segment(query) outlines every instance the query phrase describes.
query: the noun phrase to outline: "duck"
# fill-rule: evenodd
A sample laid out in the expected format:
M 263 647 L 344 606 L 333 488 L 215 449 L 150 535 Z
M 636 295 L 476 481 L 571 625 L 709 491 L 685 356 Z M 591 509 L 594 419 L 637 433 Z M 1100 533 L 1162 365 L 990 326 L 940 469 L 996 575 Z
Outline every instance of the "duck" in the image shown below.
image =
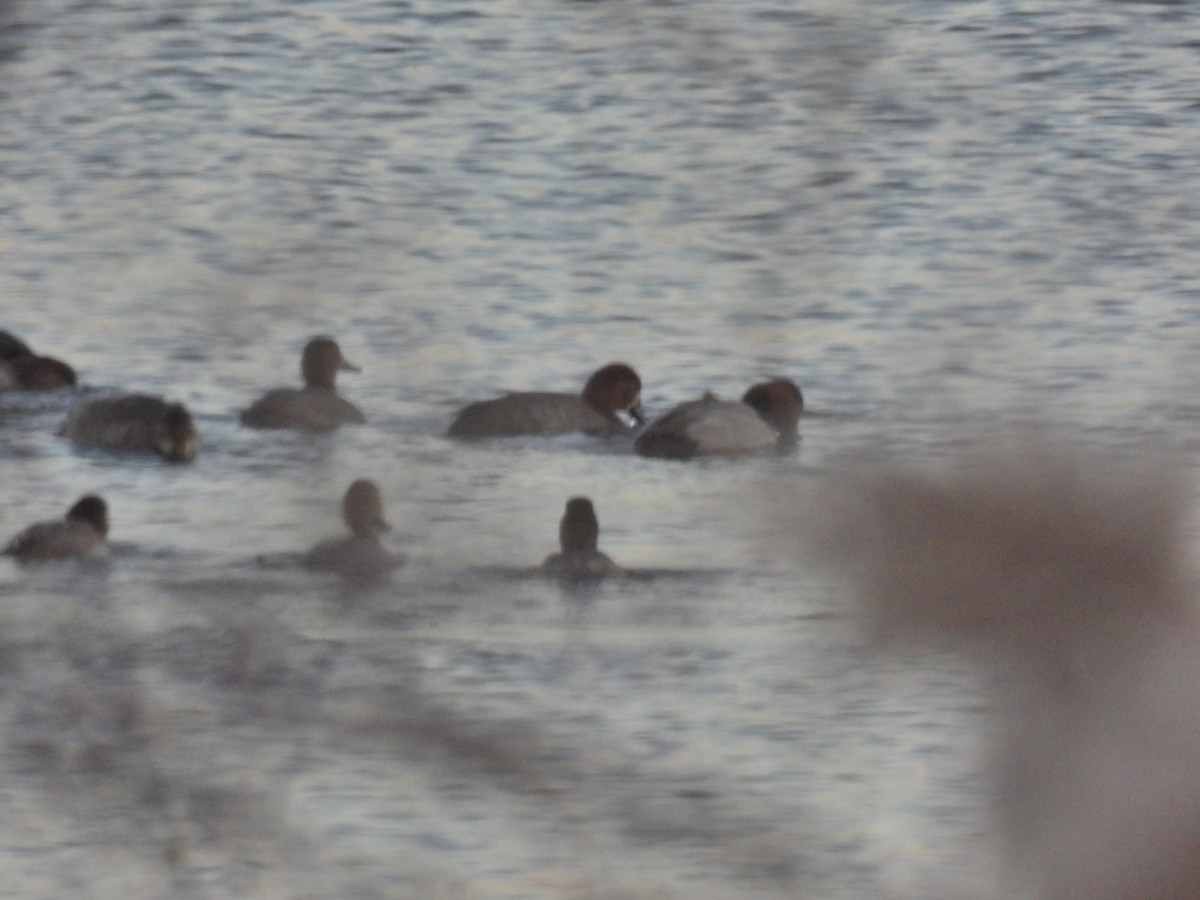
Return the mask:
M 146 394 L 125 394 L 86 401 L 73 408 L 58 430 L 58 435 L 78 444 L 112 450 L 155 453 L 170 462 L 189 462 L 194 458 L 198 445 L 198 439 L 191 415 L 182 404 L 169 402 L 160 397 Z
M 3 552 L 22 561 L 57 559 L 102 555 L 107 552 L 108 510 L 106 502 L 99 495 L 87 494 L 72 505 L 62 520 L 41 522 L 31 525 L 10 540 Z
M 368 479 L 358 479 L 353 482 L 345 492 L 342 503 L 343 518 L 350 530 L 350 536 L 322 540 L 304 554 L 302 561 L 305 568 L 315 571 L 334 572 L 348 579 L 368 580 L 380 577 L 404 564 L 404 557 L 390 553 L 381 546 L 380 536 L 392 528 L 384 518 L 380 492 L 375 482 Z
M 538 569 L 542 574 L 568 581 L 581 581 L 624 575 L 624 571 L 608 556 L 597 549 L 599 526 L 592 499 L 577 495 L 567 501 L 559 527 L 560 552 L 549 555 Z
M 634 441 L 634 451 L 642 456 L 675 459 L 688 459 L 699 456 L 723 456 L 750 453 L 774 447 L 785 450 L 795 445 L 797 424 L 803 408 L 803 398 L 800 388 L 791 380 L 779 378 L 750 386 L 739 402 L 725 401 L 708 392 L 699 399 L 682 403 L 649 424 Z
M 301 365 L 304 388 L 276 388 L 266 393 L 240 414 L 240 422 L 249 427 L 267 429 L 298 429 L 316 432 L 332 431 L 344 424 L 363 424 L 366 420 L 362 412 L 353 404 L 337 394 L 335 384 L 337 371 L 360 372 L 359 368 L 346 360 L 337 342 L 327 336 L 317 336 L 308 341 L 302 354 Z
M 0 329 L 0 360 L 9 360 L 20 356 L 33 354 L 33 350 L 27 343 L 9 331 Z
M 600 433 L 618 433 L 628 431 L 629 427 L 616 413 L 625 411 L 638 426 L 646 421 L 640 401 L 641 381 L 634 369 L 625 363 L 615 362 L 601 367 L 591 375 L 580 394 L 548 392 L 515 392 L 492 399 L 471 403 L 458 412 L 447 433 L 451 438 L 474 439 L 528 435 L 551 435 L 575 432 Z
M 37 354 L 24 341 L 7 331 L 0 330 L 0 390 L 16 389 L 31 390 L 50 390 L 77 385 L 77 375 L 71 366 L 56 358 Z

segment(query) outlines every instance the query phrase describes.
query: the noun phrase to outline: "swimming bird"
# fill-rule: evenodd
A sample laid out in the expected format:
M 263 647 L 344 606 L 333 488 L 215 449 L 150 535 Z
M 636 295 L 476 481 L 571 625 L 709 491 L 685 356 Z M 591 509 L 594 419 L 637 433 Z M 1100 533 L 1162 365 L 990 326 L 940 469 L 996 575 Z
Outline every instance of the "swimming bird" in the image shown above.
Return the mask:
M 14 389 L 47 390 L 71 386 L 77 384 L 77 376 L 72 367 L 57 358 L 38 355 L 23 341 L 7 331 L 0 330 L 0 390 Z
M 344 495 L 342 505 L 343 517 L 351 532 L 349 536 L 324 540 L 312 547 L 303 557 L 304 566 L 312 570 L 334 572 L 350 579 L 367 580 L 379 577 L 402 565 L 405 558 L 387 552 L 380 543 L 380 535 L 392 529 L 384 518 L 380 493 L 376 483 L 367 479 L 358 479 L 351 484 Z
M 107 551 L 106 539 L 108 528 L 107 504 L 100 496 L 89 494 L 78 500 L 68 511 L 64 519 L 33 524 L 14 537 L 2 551 L 23 561 L 100 555 Z
M 337 343 L 331 338 L 322 336 L 311 339 L 303 350 L 301 368 L 304 388 L 277 388 L 268 392 L 240 414 L 240 421 L 246 426 L 258 428 L 294 428 L 319 432 L 331 431 L 344 424 L 363 424 L 366 420 L 361 411 L 353 404 L 337 394 L 335 384 L 337 371 L 360 372 L 359 368 L 347 361 Z
M 687 459 L 699 456 L 736 455 L 774 447 L 785 449 L 795 444 L 797 423 L 803 408 L 803 398 L 800 389 L 789 379 L 776 379 L 751 386 L 744 394 L 740 403 L 722 400 L 709 392 L 699 399 L 682 403 L 648 425 L 635 441 L 634 452 L 647 457 Z
M 7 330 L 0 330 L 0 360 L 9 360 L 20 356 L 33 354 L 33 350 L 28 344 Z
M 598 433 L 629 430 L 617 413 L 621 411 L 628 413 L 637 424 L 645 421 L 640 401 L 641 383 L 636 371 L 624 363 L 612 363 L 597 370 L 589 379 L 580 395 L 551 392 L 519 392 L 472 403 L 461 410 L 448 430 L 448 436 L 465 439 L 527 435 L 550 435 L 577 432 Z
M 142 394 L 128 394 L 82 402 L 74 408 L 60 427 L 58 434 L 78 444 L 114 450 L 155 453 L 172 462 L 192 461 L 198 446 L 198 440 L 192 417 L 181 403 L 169 403 L 160 397 Z
M 76 372 L 66 363 L 56 358 L 31 354 L 0 362 L 0 389 L 11 388 L 30 390 L 52 390 L 77 384 Z
M 559 528 L 560 552 L 547 557 L 540 568 L 541 573 L 569 581 L 587 580 L 610 576 L 619 576 L 625 573 L 610 557 L 597 549 L 599 526 L 592 501 L 586 497 L 573 497 L 567 501 Z

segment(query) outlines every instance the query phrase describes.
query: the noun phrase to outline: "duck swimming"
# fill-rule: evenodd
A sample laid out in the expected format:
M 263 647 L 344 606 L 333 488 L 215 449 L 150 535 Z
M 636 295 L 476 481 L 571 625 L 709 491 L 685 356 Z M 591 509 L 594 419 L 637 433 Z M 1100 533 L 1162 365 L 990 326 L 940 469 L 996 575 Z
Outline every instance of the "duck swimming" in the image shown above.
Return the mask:
M 58 434 L 78 444 L 112 450 L 154 453 L 171 462 L 187 462 L 194 458 L 198 445 L 197 434 L 190 414 L 182 404 L 168 402 L 160 397 L 142 394 L 129 394 L 83 402 L 74 408 L 60 427 Z
M 6 331 L 0 331 L 0 389 L 48 390 L 72 386 L 77 383 L 76 373 L 67 363 L 55 358 L 36 354 L 25 342 Z
M 89 494 L 78 500 L 68 511 L 64 519 L 33 524 L 12 539 L 3 552 L 24 561 L 101 555 L 107 551 L 106 538 L 108 530 L 107 504 L 100 496 Z
M 404 564 L 403 557 L 390 554 L 381 545 L 380 536 L 392 528 L 384 519 L 380 491 L 372 480 L 358 479 L 351 484 L 344 495 L 342 505 L 343 517 L 351 532 L 349 536 L 320 541 L 303 556 L 303 565 L 310 570 L 334 572 L 348 579 L 367 580 L 380 577 Z
M 33 350 L 28 344 L 7 330 L 0 330 L 0 360 L 9 360 L 20 356 L 33 354 Z
M 599 526 L 592 501 L 585 497 L 573 497 L 567 501 L 559 528 L 560 552 L 547 557 L 538 571 L 546 575 L 569 581 L 577 581 L 624 575 L 623 570 L 609 557 L 597 549 Z
M 602 433 L 627 431 L 628 427 L 616 413 L 627 412 L 638 425 L 645 421 L 640 401 L 641 383 L 636 371 L 624 363 L 612 363 L 596 371 L 588 380 L 580 394 L 548 392 L 518 392 L 470 404 L 460 411 L 448 431 L 448 437 L 472 439 L 526 435 L 550 435 L 574 432 Z
M 722 400 L 709 393 L 697 400 L 682 403 L 651 423 L 637 438 L 634 444 L 635 453 L 648 457 L 687 459 L 699 456 L 734 455 L 758 451 L 773 447 L 787 449 L 795 444 L 797 423 L 804 406 L 801 390 L 789 379 L 775 379 L 754 385 L 744 394 L 740 403 Z
M 335 384 L 337 371 L 360 372 L 359 368 L 347 362 L 335 340 L 327 337 L 315 337 L 308 342 L 302 354 L 301 369 L 304 382 L 304 388 L 278 388 L 268 392 L 240 414 L 240 420 L 245 426 L 268 429 L 294 428 L 318 432 L 332 431 L 344 424 L 363 424 L 366 420 L 361 411 L 353 404 L 337 394 Z

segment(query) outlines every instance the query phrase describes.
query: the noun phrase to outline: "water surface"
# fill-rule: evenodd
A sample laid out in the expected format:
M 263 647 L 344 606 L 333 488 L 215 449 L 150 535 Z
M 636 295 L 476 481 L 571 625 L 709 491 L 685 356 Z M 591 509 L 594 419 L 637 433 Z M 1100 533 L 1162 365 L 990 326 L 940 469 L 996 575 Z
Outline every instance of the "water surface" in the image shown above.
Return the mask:
M 1196 15 L 1186 3 L 864 4 L 549 2 L 68 3 L 50 0 L 7 8 L 0 45 L 0 160 L 7 174 L 0 237 L 0 325 L 77 366 L 88 391 L 145 389 L 185 401 L 198 418 L 203 451 L 187 468 L 74 450 L 52 434 L 76 395 L 0 396 L 5 534 L 59 513 L 82 492 L 101 491 L 111 503 L 115 557 L 102 569 L 0 567 L 5 883 L 23 896 L 480 896 L 1008 896 L 987 816 L 982 691 L 959 660 L 879 654 L 856 629 L 848 596 L 779 538 L 775 497 L 797 498 L 867 444 L 889 462 L 935 461 L 964 435 L 1049 423 L 1090 448 L 1195 450 L 1200 210 L 1186 188 L 1197 181 Z M 594 368 L 618 358 L 638 367 L 651 414 L 708 389 L 732 398 L 766 375 L 795 377 L 812 409 L 794 456 L 684 465 L 644 459 L 582 437 L 459 446 L 440 436 L 458 405 L 506 389 L 576 390 Z M 340 493 L 357 476 L 377 479 L 409 568 L 367 592 L 258 561 L 337 533 Z M 341 380 L 370 423 L 322 437 L 240 429 L 235 414 L 268 387 L 297 382 L 300 347 L 315 333 L 332 333 L 363 372 Z M 622 564 L 680 573 L 576 595 L 536 580 L 481 575 L 535 564 L 553 549 L 563 501 L 581 492 L 596 500 L 604 548 Z

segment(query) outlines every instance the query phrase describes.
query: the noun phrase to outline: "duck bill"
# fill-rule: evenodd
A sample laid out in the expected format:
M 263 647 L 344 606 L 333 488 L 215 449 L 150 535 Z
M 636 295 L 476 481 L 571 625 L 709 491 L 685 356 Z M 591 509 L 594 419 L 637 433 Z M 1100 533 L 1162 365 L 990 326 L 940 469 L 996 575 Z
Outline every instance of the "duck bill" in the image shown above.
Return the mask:
M 343 357 L 339 362 L 338 369 L 342 371 L 347 371 L 357 373 L 361 372 L 361 368 L 351 363 Z
M 645 416 L 643 407 L 640 399 L 627 409 L 629 414 L 637 425 L 643 425 L 645 422 Z

